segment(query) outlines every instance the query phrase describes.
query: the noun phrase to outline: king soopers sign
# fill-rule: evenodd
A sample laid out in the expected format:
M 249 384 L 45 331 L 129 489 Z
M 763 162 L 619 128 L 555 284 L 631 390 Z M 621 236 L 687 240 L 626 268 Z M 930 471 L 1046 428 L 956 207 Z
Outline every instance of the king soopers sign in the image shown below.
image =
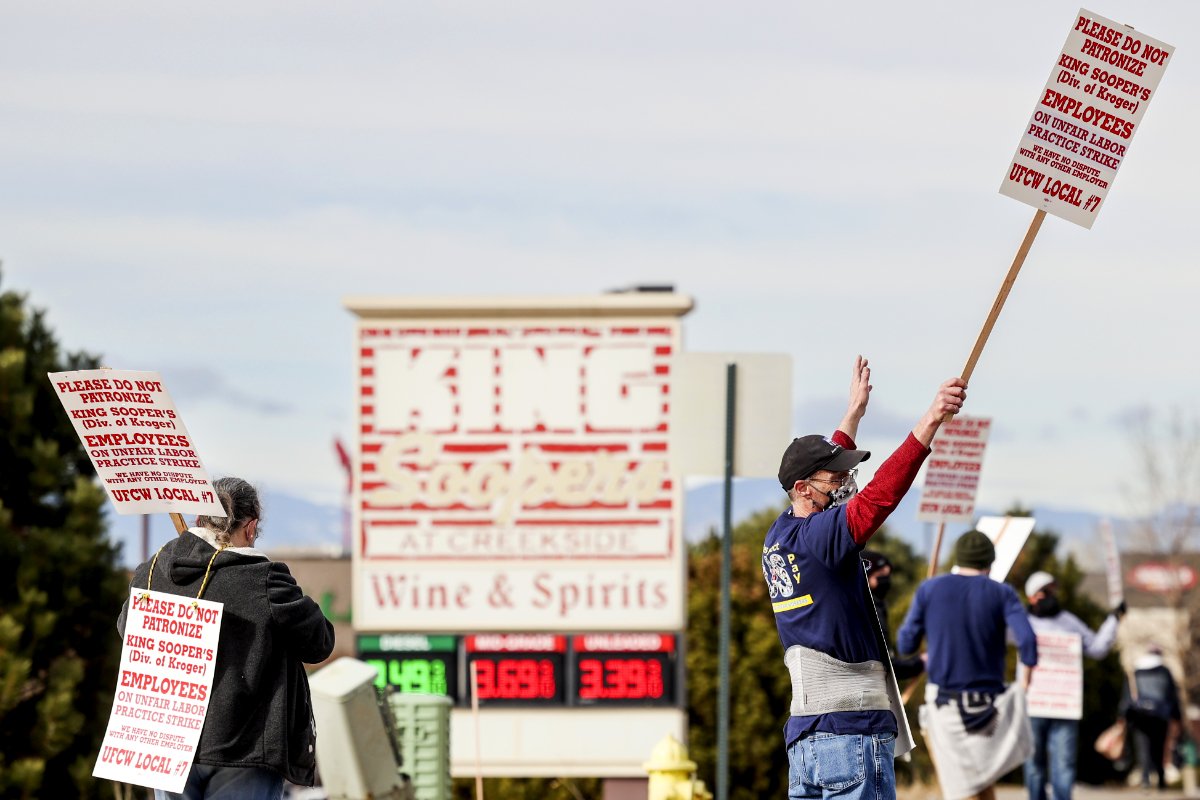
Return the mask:
M 628 629 L 670 629 L 682 626 L 679 500 L 669 461 L 671 360 L 678 347 L 678 322 L 653 320 L 462 323 L 360 323 L 360 426 L 358 496 L 359 540 L 356 544 L 356 628 L 381 630 Z

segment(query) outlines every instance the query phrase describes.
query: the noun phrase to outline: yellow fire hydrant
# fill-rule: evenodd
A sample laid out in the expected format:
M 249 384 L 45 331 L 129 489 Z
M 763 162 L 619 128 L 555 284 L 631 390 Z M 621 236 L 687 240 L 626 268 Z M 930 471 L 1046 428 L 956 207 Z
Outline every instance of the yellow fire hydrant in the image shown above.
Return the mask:
M 650 760 L 642 765 L 649 775 L 648 790 L 648 800 L 712 800 L 713 795 L 706 788 L 704 782 L 693 778 L 698 764 L 688 759 L 688 749 L 669 734 L 654 747 Z

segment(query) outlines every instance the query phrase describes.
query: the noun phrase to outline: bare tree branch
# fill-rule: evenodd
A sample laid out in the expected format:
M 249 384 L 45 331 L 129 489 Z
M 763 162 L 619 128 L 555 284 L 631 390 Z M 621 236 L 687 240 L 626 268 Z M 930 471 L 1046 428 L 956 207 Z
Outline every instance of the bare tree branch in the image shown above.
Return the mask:
M 1184 704 L 1200 690 L 1200 630 L 1191 622 L 1200 618 L 1200 591 L 1186 589 L 1179 577 L 1188 566 L 1189 555 L 1196 553 L 1200 533 L 1200 420 L 1195 413 L 1173 408 L 1165 416 L 1143 407 L 1130 417 L 1129 426 L 1135 457 L 1135 469 L 1140 472 L 1141 480 L 1130 484 L 1143 487 L 1135 513 L 1138 538 L 1148 552 L 1162 557 L 1169 568 L 1168 584 L 1164 593 L 1164 602 L 1176 618 L 1176 641 L 1184 673 L 1180 688 Z

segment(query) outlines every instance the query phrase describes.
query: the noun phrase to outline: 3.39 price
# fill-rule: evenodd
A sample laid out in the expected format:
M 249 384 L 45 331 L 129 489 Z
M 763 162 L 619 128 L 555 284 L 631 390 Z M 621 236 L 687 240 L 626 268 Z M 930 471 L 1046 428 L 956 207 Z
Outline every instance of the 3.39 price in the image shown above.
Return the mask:
M 483 700 L 529 700 L 552 699 L 558 695 L 554 661 L 546 658 L 503 658 L 498 660 L 476 659 L 478 699 Z
M 580 700 L 596 700 L 641 699 L 654 700 L 661 699 L 664 693 L 663 666 L 660 660 L 651 658 L 584 658 L 579 661 L 580 676 L 579 695 Z

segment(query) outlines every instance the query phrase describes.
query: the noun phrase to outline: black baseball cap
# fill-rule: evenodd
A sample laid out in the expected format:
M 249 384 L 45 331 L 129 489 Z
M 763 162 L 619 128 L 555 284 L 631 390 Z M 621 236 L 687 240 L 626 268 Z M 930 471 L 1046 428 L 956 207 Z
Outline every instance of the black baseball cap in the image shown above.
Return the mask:
M 869 550 L 863 550 L 860 554 L 860 559 L 865 563 L 868 574 L 873 573 L 885 567 L 891 566 L 890 560 L 881 552 Z
M 807 435 L 793 440 L 783 455 L 778 475 L 779 480 L 785 491 L 790 491 L 797 481 L 809 477 L 817 471 L 822 469 L 837 472 L 848 471 L 869 458 L 871 452 L 860 450 L 847 450 L 826 437 L 819 435 Z

